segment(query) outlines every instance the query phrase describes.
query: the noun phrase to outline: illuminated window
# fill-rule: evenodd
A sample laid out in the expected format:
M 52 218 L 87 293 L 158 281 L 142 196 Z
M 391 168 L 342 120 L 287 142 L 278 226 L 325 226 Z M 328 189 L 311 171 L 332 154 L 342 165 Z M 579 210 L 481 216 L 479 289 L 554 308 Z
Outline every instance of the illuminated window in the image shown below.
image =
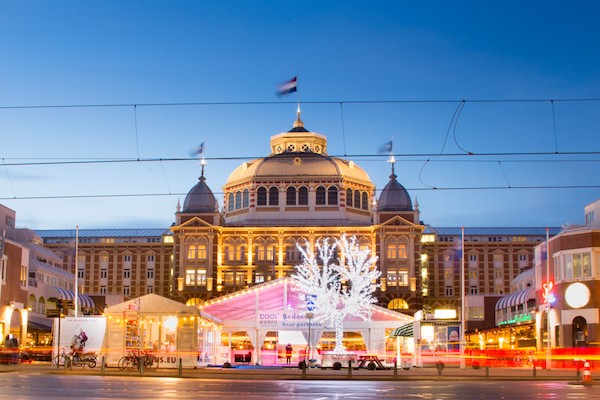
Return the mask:
M 186 281 L 186 286 L 196 286 L 196 270 L 194 269 L 186 269 L 186 278 L 185 283 Z
M 405 299 L 398 298 L 393 298 L 388 304 L 388 309 L 397 310 L 405 310 L 409 308 L 409 306 Z

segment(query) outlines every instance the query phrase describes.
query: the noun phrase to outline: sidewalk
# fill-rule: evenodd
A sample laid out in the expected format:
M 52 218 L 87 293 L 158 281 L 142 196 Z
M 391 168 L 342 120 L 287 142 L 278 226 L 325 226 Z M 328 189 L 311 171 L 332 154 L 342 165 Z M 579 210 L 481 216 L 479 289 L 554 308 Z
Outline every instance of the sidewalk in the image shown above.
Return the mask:
M 66 370 L 62 367 L 58 368 L 47 363 L 33 363 L 35 364 L 0 365 L 0 373 L 20 373 L 84 375 L 126 376 L 151 377 L 177 377 L 191 379 L 234 379 L 257 380 L 346 380 L 350 379 L 357 380 L 485 380 L 545 380 L 578 382 L 576 369 L 553 369 L 549 370 L 536 368 L 535 373 L 533 368 L 487 368 L 474 369 L 470 368 L 446 367 L 440 372 L 434 367 L 403 369 L 392 370 L 344 369 L 338 370 L 314 368 L 309 368 L 304 372 L 298 368 L 247 366 L 241 366 L 234 368 L 227 368 L 211 367 L 192 369 L 159 369 L 155 371 L 146 371 L 142 374 L 138 371 L 122 371 L 114 367 L 107 367 L 103 371 L 100 365 L 92 369 L 84 367 L 75 367 L 71 370 Z M 600 376 L 597 371 L 592 371 L 592 379 L 597 379 L 600 383 Z

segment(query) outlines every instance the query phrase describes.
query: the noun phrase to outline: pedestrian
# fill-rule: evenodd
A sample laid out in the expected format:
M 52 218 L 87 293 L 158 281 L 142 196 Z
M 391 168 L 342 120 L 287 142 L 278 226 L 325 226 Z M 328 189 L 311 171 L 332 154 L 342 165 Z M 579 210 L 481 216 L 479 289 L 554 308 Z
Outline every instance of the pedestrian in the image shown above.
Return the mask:
M 291 360 L 293 349 L 292 345 L 289 342 L 288 344 L 285 349 L 286 349 L 286 364 L 291 364 Z

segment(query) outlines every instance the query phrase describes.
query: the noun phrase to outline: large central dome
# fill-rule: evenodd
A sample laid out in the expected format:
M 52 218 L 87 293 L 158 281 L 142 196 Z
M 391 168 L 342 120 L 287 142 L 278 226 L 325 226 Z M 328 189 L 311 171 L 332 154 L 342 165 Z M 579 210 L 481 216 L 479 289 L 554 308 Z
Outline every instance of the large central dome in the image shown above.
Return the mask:
M 271 154 L 266 157 L 253 160 L 242 164 L 231 173 L 224 187 L 225 201 L 225 222 L 232 224 L 260 224 L 275 220 L 284 220 L 291 225 L 319 221 L 327 225 L 370 223 L 370 212 L 374 191 L 374 187 L 367 173 L 353 162 L 327 155 L 327 141 L 325 136 L 305 129 L 299 115 L 291 130 L 271 137 Z

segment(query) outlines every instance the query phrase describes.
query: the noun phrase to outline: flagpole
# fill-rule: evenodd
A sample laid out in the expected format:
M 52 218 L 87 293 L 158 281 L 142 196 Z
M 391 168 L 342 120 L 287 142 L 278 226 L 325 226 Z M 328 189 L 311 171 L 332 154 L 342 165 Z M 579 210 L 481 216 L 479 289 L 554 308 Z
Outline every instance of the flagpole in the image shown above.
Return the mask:
M 465 264 L 464 241 L 464 225 L 461 228 L 461 315 L 460 356 L 460 369 L 465 369 L 466 367 L 465 353 L 464 349 L 465 345 L 465 332 L 466 328 L 465 319 Z
M 74 308 L 75 306 L 74 315 L 76 317 L 78 317 L 78 226 L 76 226 L 75 250 L 75 278 L 74 299 Z
M 546 300 L 547 332 L 547 338 L 546 361 L 546 369 L 550 371 L 551 365 L 551 333 L 550 314 L 550 310 L 551 304 L 548 296 Z M 550 256 L 549 249 L 549 228 L 546 228 L 546 284 L 549 288 L 550 277 L 549 256 Z

